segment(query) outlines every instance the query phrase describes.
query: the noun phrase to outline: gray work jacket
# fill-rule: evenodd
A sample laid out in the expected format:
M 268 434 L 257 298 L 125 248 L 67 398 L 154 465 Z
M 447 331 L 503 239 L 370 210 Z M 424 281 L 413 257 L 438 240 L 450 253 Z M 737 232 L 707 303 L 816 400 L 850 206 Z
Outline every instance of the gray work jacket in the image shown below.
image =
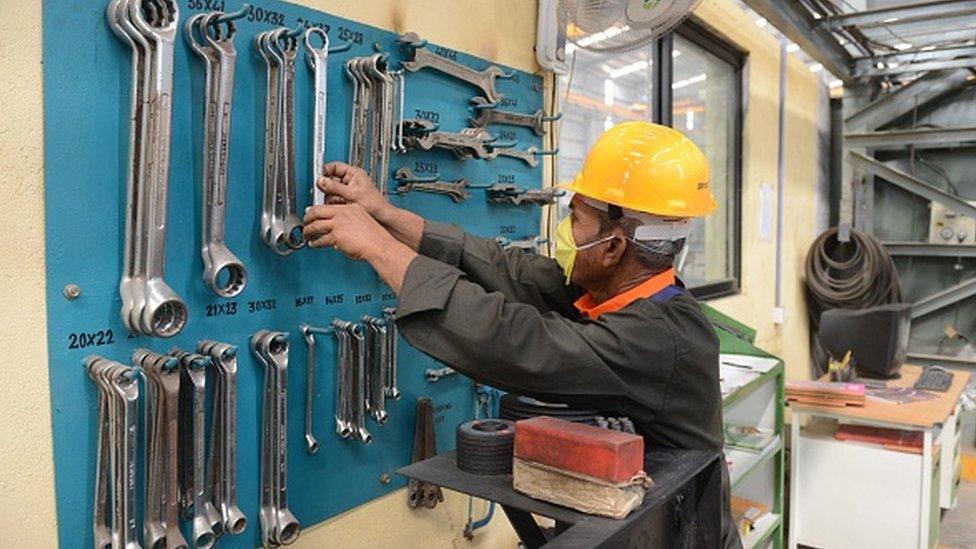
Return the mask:
M 516 249 L 503 250 L 496 242 L 466 234 L 458 227 L 427 221 L 417 257 L 409 265 L 398 301 L 397 326 L 407 343 L 478 382 L 543 400 L 596 408 L 609 415 L 629 416 L 649 448 L 721 449 L 723 442 L 717 337 L 692 296 L 680 286 L 671 286 L 649 298 L 639 298 L 618 311 L 601 314 L 596 320 L 583 318 L 573 304 L 582 289 L 565 283 L 564 273 L 555 260 Z

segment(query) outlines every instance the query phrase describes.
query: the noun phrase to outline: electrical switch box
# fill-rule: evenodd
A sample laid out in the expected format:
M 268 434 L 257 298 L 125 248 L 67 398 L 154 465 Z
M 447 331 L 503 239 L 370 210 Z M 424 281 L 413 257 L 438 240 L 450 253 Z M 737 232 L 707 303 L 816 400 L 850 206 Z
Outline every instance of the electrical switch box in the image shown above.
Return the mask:
M 929 242 L 935 244 L 976 244 L 976 219 L 961 214 L 941 204 L 934 202 L 931 205 L 931 212 L 929 234 Z M 976 201 L 970 201 L 970 204 L 976 205 Z

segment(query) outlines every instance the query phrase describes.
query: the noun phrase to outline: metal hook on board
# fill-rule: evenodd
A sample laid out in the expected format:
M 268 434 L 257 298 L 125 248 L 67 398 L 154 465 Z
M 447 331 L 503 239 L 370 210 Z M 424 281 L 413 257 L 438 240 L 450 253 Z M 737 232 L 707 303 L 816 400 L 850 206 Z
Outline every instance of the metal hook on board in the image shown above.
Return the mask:
M 216 21 L 218 23 L 231 22 L 242 18 L 248 15 L 254 9 L 249 3 L 245 3 L 239 11 L 229 13 L 225 13 L 219 16 Z

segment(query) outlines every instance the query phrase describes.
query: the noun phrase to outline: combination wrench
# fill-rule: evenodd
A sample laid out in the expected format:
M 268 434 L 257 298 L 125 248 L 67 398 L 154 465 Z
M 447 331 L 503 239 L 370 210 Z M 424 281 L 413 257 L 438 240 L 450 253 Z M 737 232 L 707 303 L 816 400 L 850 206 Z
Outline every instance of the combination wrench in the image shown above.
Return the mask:
M 327 98 L 327 73 L 329 49 L 329 38 L 325 31 L 316 27 L 307 30 L 304 37 L 307 64 L 312 72 L 314 84 L 313 95 L 313 110 L 311 172 L 312 176 L 311 191 L 311 205 L 325 205 L 325 194 L 318 188 L 317 183 L 322 176 L 326 144 Z M 317 48 L 312 45 L 312 35 L 319 36 L 322 40 L 324 46 Z
M 492 65 L 482 71 L 477 71 L 457 62 L 435 54 L 426 48 L 427 41 L 422 39 L 415 32 L 409 32 L 400 36 L 399 41 L 404 47 L 407 59 L 402 62 L 403 69 L 413 72 L 429 67 L 479 88 L 490 103 L 497 103 L 505 96 L 497 92 L 495 86 L 497 78 L 511 78 L 515 73 L 507 73 L 497 66 Z
M 242 292 L 246 284 L 247 273 L 245 265 L 227 248 L 225 234 L 226 202 L 231 121 L 236 54 L 234 42 L 237 27 L 229 20 L 222 28 L 218 22 L 220 11 L 193 15 L 185 23 L 184 36 L 189 46 L 203 61 L 205 68 L 204 126 L 204 154 L 202 184 L 203 200 L 201 243 L 201 255 L 204 263 L 203 280 L 214 293 L 222 297 L 234 297 Z

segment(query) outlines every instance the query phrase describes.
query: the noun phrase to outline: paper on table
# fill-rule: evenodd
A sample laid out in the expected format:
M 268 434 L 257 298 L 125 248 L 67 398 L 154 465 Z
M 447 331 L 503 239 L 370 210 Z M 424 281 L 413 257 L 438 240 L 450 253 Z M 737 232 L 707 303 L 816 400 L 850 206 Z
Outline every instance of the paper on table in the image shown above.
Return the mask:
M 748 368 L 756 372 L 763 373 L 767 372 L 778 364 L 779 360 L 774 358 L 750 356 L 751 355 L 731 354 L 720 354 L 720 363 L 729 365 L 734 367 L 736 366 Z
M 729 365 L 720 365 L 720 380 L 721 391 L 723 396 L 727 395 L 744 386 L 754 379 L 759 376 L 759 373 L 751 370 L 737 367 L 728 366 Z

